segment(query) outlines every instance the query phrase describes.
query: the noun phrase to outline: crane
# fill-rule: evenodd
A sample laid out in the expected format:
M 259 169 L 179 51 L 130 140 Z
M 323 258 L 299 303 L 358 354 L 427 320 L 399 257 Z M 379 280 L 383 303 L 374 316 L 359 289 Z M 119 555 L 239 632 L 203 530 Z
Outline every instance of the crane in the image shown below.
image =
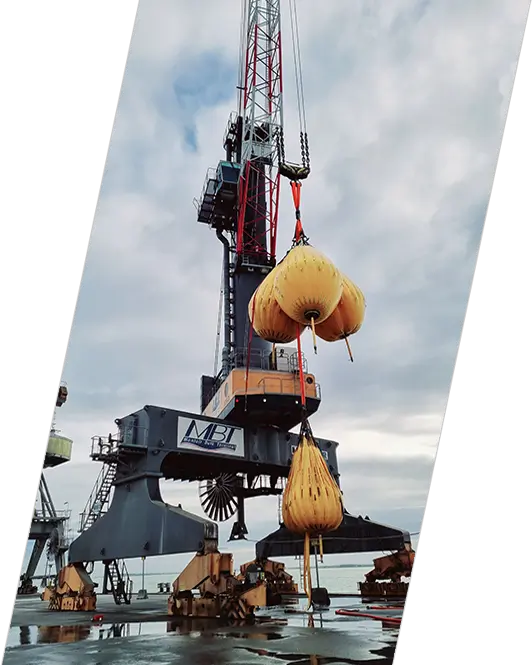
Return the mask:
M 290 429 L 301 422 L 300 388 L 297 379 L 297 349 L 284 348 L 272 354 L 272 344 L 260 338 L 251 327 L 248 312 L 248 304 L 257 287 L 276 264 L 278 215 L 281 179 L 286 177 L 296 189 L 310 173 L 310 157 L 304 103 L 296 9 L 295 0 L 289 0 L 293 42 L 301 153 L 301 163 L 288 162 L 285 155 L 283 108 L 283 71 L 281 29 L 281 0 L 249 0 L 243 3 L 238 91 L 238 111 L 230 115 L 223 141 L 225 160 L 219 162 L 217 168 L 208 171 L 201 197 L 196 203 L 199 222 L 212 228 L 223 245 L 223 276 L 222 293 L 223 346 L 220 372 L 213 376 L 201 376 L 201 411 L 206 415 L 244 424 L 271 425 Z M 313 375 L 305 373 L 307 389 L 307 415 L 316 412 L 320 404 L 319 389 Z
M 95 511 L 78 537 L 69 546 L 69 564 L 60 572 L 58 585 L 46 595 L 51 610 L 95 608 L 96 596 L 87 568 L 95 562 L 123 562 L 127 559 L 195 552 L 194 556 L 174 582 L 168 602 L 169 615 L 246 618 L 284 593 L 298 591 L 283 565 L 271 557 L 302 555 L 304 541 L 280 524 L 279 529 L 256 543 L 256 558 L 235 574 L 232 554 L 219 552 L 219 524 L 237 513 L 229 540 L 244 540 L 248 534 L 244 513 L 244 500 L 264 496 L 281 496 L 300 437 L 291 430 L 319 409 L 321 401 L 320 388 L 298 348 L 276 347 L 255 334 L 247 307 L 255 291 L 277 264 L 277 232 L 281 182 L 289 181 L 295 210 L 295 240 L 301 237 L 300 199 L 302 182 L 310 176 L 310 158 L 303 92 L 295 0 L 288 0 L 294 57 L 301 159 L 293 163 L 286 158 L 283 106 L 283 80 L 281 0 L 242 0 L 241 39 L 237 110 L 229 118 L 223 138 L 224 159 L 207 172 L 201 196 L 196 200 L 197 222 L 212 229 L 223 247 L 219 338 L 223 324 L 221 363 L 216 357 L 213 374 L 201 376 L 199 415 L 149 404 L 115 421 L 118 434 L 93 438 L 92 458 L 113 469 L 105 511 Z M 322 540 L 325 553 L 369 552 L 404 549 L 411 536 L 402 530 L 372 522 L 368 517 L 354 517 L 346 512 L 341 526 Z M 209 520 L 162 501 L 159 479 L 199 483 L 200 501 Z M 314 439 L 337 483 L 340 477 L 336 451 L 339 443 L 325 439 Z M 302 392 L 305 397 L 305 414 L 302 408 Z
M 29 535 L 29 540 L 33 540 L 33 548 L 25 571 L 21 576 L 18 591 L 19 595 L 36 593 L 37 589 L 33 582 L 38 565 L 45 550 L 48 561 L 55 564 L 56 575 L 64 565 L 68 542 L 67 533 L 70 514 L 69 510 L 60 511 L 56 510 L 46 478 L 45 471 L 66 463 L 70 461 L 73 441 L 66 437 L 61 435 L 55 427 L 55 411 L 54 420 L 50 433 L 40 480 L 37 500 L 32 519 Z M 59 387 L 56 399 L 56 409 L 62 407 L 68 399 L 68 389 L 66 384 L 62 382 Z M 42 579 L 46 579 L 48 575 L 44 575 Z

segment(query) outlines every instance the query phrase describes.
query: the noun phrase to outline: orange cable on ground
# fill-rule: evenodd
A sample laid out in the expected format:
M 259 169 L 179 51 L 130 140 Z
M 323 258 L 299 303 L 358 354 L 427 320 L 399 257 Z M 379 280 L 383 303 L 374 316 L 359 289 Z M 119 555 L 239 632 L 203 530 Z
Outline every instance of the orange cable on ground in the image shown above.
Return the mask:
M 341 616 L 348 616 L 364 618 L 368 618 L 380 621 L 386 623 L 401 624 L 401 618 L 395 617 L 384 617 L 358 611 L 354 610 L 342 609 L 338 609 L 334 614 Z

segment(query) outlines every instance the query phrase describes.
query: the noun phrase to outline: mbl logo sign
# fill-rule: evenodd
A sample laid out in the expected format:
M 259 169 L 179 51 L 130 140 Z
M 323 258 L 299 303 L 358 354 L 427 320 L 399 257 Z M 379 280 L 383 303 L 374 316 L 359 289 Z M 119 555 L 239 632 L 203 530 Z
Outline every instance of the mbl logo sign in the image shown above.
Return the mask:
M 202 430 L 198 429 L 197 421 L 192 420 L 182 440 L 183 443 L 189 443 L 194 444 L 202 448 L 211 449 L 216 449 L 223 448 L 234 451 L 236 450 L 236 445 L 230 442 L 237 428 L 214 423 L 210 423 Z
M 192 450 L 196 450 L 200 449 L 204 451 L 226 454 L 240 457 L 244 455 L 244 445 L 243 432 L 242 428 L 237 427 L 222 423 L 211 422 L 199 419 L 192 419 L 179 417 L 178 422 L 178 448 Z

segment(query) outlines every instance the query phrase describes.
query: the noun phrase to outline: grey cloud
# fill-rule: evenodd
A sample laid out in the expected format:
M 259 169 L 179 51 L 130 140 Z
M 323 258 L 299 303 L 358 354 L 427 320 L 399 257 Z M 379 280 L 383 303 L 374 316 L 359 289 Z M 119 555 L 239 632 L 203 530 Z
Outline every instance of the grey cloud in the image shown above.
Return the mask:
M 407 456 L 403 457 L 399 456 L 386 459 L 376 457 L 372 458 L 355 458 L 344 461 L 341 466 L 341 481 L 347 509 L 354 514 L 368 514 L 374 520 L 374 511 L 381 513 L 392 512 L 398 508 L 407 509 L 425 504 L 435 458 L 430 456 Z
M 435 449 L 449 389 L 519 49 L 529 3 L 525 0 L 466 3 L 455 0 L 383 2 L 340 0 L 331 4 L 308 0 L 300 8 L 302 51 L 313 173 L 303 190 L 303 221 L 311 240 L 362 286 L 368 301 L 367 321 L 352 343 L 357 360 L 352 366 L 341 344 L 320 344 L 318 357 L 304 343 L 310 365 L 322 387 L 324 401 L 315 419 L 317 436 L 341 422 L 341 470 L 353 504 L 394 516 L 397 505 L 423 505 L 432 464 L 411 458 L 413 449 Z M 64 433 L 75 438 L 75 464 L 87 459 L 91 435 L 112 432 L 114 419 L 152 403 L 193 411 L 198 410 L 200 374 L 212 371 L 222 249 L 212 233 L 196 223 L 192 199 L 200 193 L 206 169 L 222 157 L 221 139 L 232 101 L 201 107 L 193 119 L 198 151 L 191 153 L 183 143 L 183 130 L 192 120 L 172 100 L 173 84 L 203 52 L 214 53 L 223 61 L 217 70 L 231 70 L 236 62 L 240 2 L 210 3 L 163 0 L 141 1 L 64 372 L 72 394 L 57 418 Z M 402 435 L 396 462 L 353 460 L 347 440 L 358 427 L 386 436 Z M 59 500 L 84 505 L 98 469 L 72 465 L 56 470 L 51 484 Z M 291 81 L 287 73 L 286 123 L 290 155 L 297 159 L 296 115 Z M 280 248 L 287 249 L 292 233 L 293 211 L 289 195 L 284 191 L 280 219 Z M 227 79 L 228 90 L 237 83 Z
M 375 476 L 382 477 L 387 477 L 396 473 L 403 477 L 414 481 L 421 480 L 425 481 L 427 477 L 431 473 L 433 465 L 433 460 L 431 456 L 425 455 L 408 455 L 403 458 L 396 458 L 382 455 L 370 456 L 352 456 L 348 461 L 344 463 L 344 473 L 357 473 L 367 479 L 370 483 Z

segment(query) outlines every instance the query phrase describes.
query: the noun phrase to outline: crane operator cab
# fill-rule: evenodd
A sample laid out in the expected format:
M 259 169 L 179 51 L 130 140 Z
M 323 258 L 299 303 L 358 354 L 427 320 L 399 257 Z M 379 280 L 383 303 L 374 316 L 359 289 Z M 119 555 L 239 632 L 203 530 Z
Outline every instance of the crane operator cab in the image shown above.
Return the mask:
M 216 229 L 232 230 L 234 225 L 234 217 L 238 196 L 238 184 L 242 165 L 227 161 L 220 161 L 216 169 L 209 169 L 206 178 L 200 200 L 195 202 L 198 214 L 198 222 L 206 224 Z
M 226 202 L 235 203 L 237 198 L 237 189 L 240 173 L 241 165 L 225 161 L 220 161 L 216 170 L 215 181 L 216 181 L 215 190 L 215 196 L 219 196 L 220 200 Z
M 220 373 L 217 378 L 202 376 L 202 413 L 206 416 L 230 421 L 236 424 L 262 426 L 275 426 L 287 431 L 301 423 L 301 384 L 297 348 L 283 346 L 275 348 L 270 351 L 252 350 L 249 364 L 247 360 L 247 349 L 237 350 L 233 357 L 233 368 L 228 374 Z M 306 411 L 309 416 L 317 411 L 321 400 L 320 390 L 314 376 L 307 372 L 307 361 L 303 357 L 303 374 L 306 402 Z

